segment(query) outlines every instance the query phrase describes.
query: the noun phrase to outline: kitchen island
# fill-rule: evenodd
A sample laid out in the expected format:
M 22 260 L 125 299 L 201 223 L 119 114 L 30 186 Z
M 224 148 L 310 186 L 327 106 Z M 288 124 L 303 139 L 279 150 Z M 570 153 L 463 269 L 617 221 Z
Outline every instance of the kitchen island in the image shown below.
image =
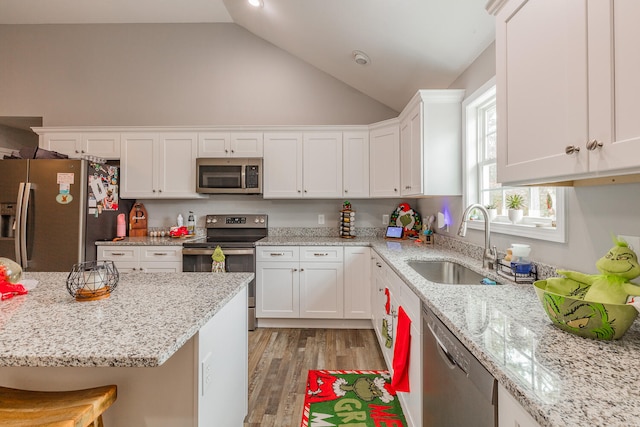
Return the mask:
M 555 327 L 547 317 L 531 284 L 513 283 L 490 270 L 480 268 L 482 248 L 437 236 L 437 245 L 418 245 L 408 240 L 399 241 L 368 237 L 361 237 L 345 240 L 338 237 L 268 237 L 257 242 L 257 246 L 370 246 L 420 299 L 430 310 L 434 312 L 481 363 L 533 418 L 540 426 L 625 426 L 640 425 L 639 384 L 635 375 L 640 369 L 640 322 L 636 321 L 620 340 L 611 342 L 591 340 L 567 333 Z M 466 266 L 504 284 L 496 286 L 468 285 L 446 285 L 429 282 L 408 265 L 409 260 L 450 260 Z
M 65 289 L 66 273 L 27 273 L 22 277 L 38 280 L 39 284 L 26 295 L 0 302 L 0 384 L 9 387 L 44 390 L 63 390 L 113 384 L 118 385 L 118 399 L 104 415 L 106 426 L 182 426 L 241 425 L 247 411 L 247 285 L 253 278 L 253 273 L 123 273 L 111 297 L 102 300 L 87 302 L 76 302 Z

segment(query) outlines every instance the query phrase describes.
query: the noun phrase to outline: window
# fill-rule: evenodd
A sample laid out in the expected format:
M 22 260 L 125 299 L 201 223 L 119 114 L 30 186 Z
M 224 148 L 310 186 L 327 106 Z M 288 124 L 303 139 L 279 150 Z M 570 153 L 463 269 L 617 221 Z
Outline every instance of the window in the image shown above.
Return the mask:
M 513 187 L 503 186 L 497 182 L 497 165 L 496 161 L 497 145 L 497 120 L 495 79 L 492 79 L 463 102 L 463 111 L 465 127 L 465 174 L 464 207 L 477 202 L 487 207 L 496 207 L 496 216 L 492 220 L 492 231 L 495 232 L 558 242 L 565 242 L 565 191 L 560 187 Z M 515 194 L 523 200 L 523 218 L 515 223 L 509 217 L 508 202 Z M 483 229 L 482 212 L 472 212 L 469 228 Z

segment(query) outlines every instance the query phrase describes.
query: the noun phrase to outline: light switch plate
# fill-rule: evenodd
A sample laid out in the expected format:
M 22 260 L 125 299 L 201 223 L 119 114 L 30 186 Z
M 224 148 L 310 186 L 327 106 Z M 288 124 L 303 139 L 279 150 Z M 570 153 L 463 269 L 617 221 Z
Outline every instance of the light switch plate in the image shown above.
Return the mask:
M 323 214 L 319 214 L 318 217 L 318 224 L 321 224 L 319 225 L 325 224 L 325 216 Z
M 382 217 L 382 225 L 386 226 L 389 225 L 389 215 L 387 214 L 383 214 Z

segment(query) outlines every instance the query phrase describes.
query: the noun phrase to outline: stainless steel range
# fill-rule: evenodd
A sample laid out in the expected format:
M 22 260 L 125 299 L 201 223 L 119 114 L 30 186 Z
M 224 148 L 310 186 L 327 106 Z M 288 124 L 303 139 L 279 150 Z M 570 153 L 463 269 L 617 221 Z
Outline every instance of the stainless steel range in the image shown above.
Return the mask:
M 212 261 L 211 256 L 216 247 L 220 246 L 225 256 L 225 269 L 229 272 L 255 272 L 255 242 L 267 236 L 267 214 L 255 214 L 245 215 L 229 214 L 223 215 L 206 215 L 206 241 L 183 243 L 183 272 L 211 272 Z M 248 317 L 249 330 L 254 330 L 256 322 L 255 317 L 255 277 L 249 285 L 248 294 L 249 318 Z

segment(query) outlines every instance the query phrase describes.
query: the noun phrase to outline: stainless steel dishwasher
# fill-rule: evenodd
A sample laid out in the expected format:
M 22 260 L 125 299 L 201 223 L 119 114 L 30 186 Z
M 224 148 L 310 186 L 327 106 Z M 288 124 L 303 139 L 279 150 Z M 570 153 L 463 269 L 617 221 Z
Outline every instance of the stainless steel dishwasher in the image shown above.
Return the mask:
M 422 426 L 453 427 L 497 427 L 497 382 L 493 377 L 454 335 L 427 307 L 423 305 L 423 421 Z

